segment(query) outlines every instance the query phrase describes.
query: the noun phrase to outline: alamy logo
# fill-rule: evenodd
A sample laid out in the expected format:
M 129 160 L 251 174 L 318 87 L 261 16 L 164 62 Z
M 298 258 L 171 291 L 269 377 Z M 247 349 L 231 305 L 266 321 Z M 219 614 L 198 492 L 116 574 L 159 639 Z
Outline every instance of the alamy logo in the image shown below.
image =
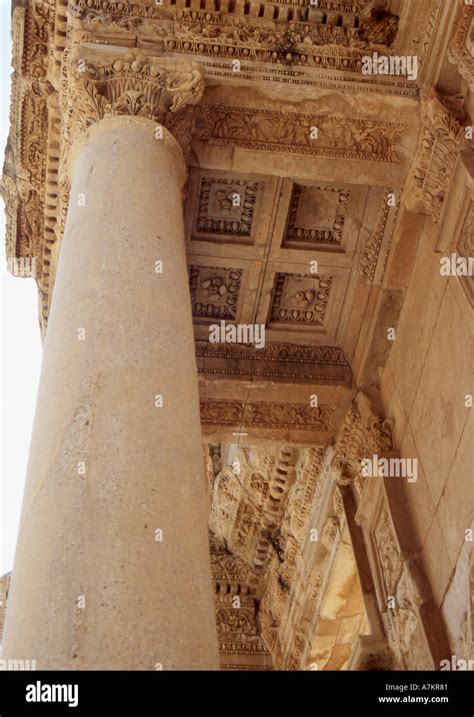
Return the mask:
M 63 702 L 67 703 L 69 707 L 78 707 L 78 684 L 43 684 L 40 680 L 35 683 L 27 685 L 25 698 L 27 702 L 45 702 L 49 703 L 56 702 Z
M 36 259 L 29 257 L 13 257 L 9 256 L 7 260 L 7 270 L 14 276 L 23 277 L 36 278 Z
M 32 671 L 36 670 L 36 660 L 22 659 L 0 659 L 0 671 Z
M 417 481 L 417 459 L 397 458 L 392 457 L 388 458 L 380 458 L 376 453 L 371 457 L 362 459 L 361 464 L 362 477 L 380 477 L 384 478 L 399 477 L 405 477 L 409 483 Z
M 209 326 L 209 339 L 210 343 L 235 343 L 254 344 L 257 349 L 265 348 L 265 325 L 261 324 L 228 324 L 224 321 L 221 321 L 220 324 L 213 324 Z
M 467 660 L 458 658 L 454 655 L 452 655 L 450 660 L 446 659 L 440 660 L 440 667 L 441 671 L 474 671 L 474 660 L 472 659 Z
M 474 276 L 474 258 L 470 257 L 466 258 L 458 255 L 454 252 L 449 256 L 440 257 L 440 274 L 443 276 Z
M 416 81 L 418 74 L 418 56 L 391 56 L 379 55 L 376 51 L 371 55 L 367 55 L 362 58 L 362 65 L 361 72 L 365 75 L 395 75 L 405 77 L 411 81 Z

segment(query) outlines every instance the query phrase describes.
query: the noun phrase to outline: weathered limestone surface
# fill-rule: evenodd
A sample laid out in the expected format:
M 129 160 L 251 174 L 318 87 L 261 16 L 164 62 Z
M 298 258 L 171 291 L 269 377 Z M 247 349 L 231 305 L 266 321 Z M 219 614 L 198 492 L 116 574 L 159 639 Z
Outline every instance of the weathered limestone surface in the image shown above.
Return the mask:
M 382 396 L 386 413 L 394 421 L 397 442 L 402 455 L 418 457 L 419 477 L 417 483 L 404 487 L 411 514 L 415 523 L 428 575 L 438 604 L 444 607 L 455 576 L 457 563 L 470 547 L 469 532 L 474 512 L 472 467 L 474 463 L 472 412 L 466 401 L 472 393 L 472 357 L 474 346 L 471 294 L 472 278 L 440 275 L 440 259 L 452 251 L 463 241 L 469 245 L 471 256 L 474 233 L 468 222 L 473 210 L 472 177 L 461 160 L 455 176 L 462 198 L 452 197 L 456 218 L 448 222 L 443 217 L 440 230 L 428 222 L 422 235 L 398 328 L 398 334 L 382 377 Z M 461 599 L 464 607 L 458 606 L 462 617 L 471 613 L 468 589 Z M 469 657 L 454 650 L 453 654 L 465 660 Z M 442 241 L 444 251 L 433 251 Z M 470 629 L 466 622 L 462 630 Z M 456 630 L 461 630 L 462 619 Z
M 4 650 L 38 660 L 38 667 L 217 667 L 224 669 L 439 669 L 441 660 L 472 655 L 472 445 L 473 276 L 441 275 L 440 258 L 452 254 L 473 256 L 473 8 L 460 0 L 320 0 L 317 8 L 300 0 L 176 1 L 24 0 L 13 12 L 12 126 L 1 186 L 7 209 L 7 254 L 25 277 L 34 258 L 45 356 L 19 546 L 9 601 Z M 363 476 L 362 461 L 374 454 L 390 460 L 417 460 L 417 480 Z M 362 73 L 363 57 L 416 58 L 417 77 Z M 210 341 L 210 326 L 220 324 L 265 327 L 265 344 Z
M 156 139 L 156 123 L 138 116 L 102 119 L 81 137 L 71 162 L 71 198 L 47 335 L 21 526 L 4 641 L 4 656 L 37 658 L 37 668 L 98 669 L 153 669 L 160 662 L 164 669 L 204 669 L 218 666 L 206 525 L 208 511 L 201 455 L 197 378 L 185 256 L 181 203 L 184 163 L 177 141 L 164 129 L 163 139 Z M 161 274 L 155 271 L 158 259 L 167 269 Z

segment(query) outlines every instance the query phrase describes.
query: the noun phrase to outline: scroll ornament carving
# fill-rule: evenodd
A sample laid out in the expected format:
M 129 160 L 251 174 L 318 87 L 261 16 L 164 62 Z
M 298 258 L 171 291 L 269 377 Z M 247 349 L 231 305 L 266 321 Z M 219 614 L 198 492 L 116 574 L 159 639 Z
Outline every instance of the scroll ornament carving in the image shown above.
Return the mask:
M 213 578 L 216 583 L 219 582 L 234 583 L 242 585 L 246 584 L 248 576 L 248 566 L 243 560 L 229 551 L 225 546 L 225 541 L 220 545 L 218 540 L 211 531 L 211 541 L 210 545 L 211 549 L 211 566 Z
M 14 40 L 13 47 L 13 66 L 16 71 L 35 80 L 46 80 L 48 67 L 49 49 L 54 22 L 55 8 L 54 3 L 49 0 L 34 0 L 28 4 L 14 7 L 12 18 L 12 28 Z
M 335 407 L 328 405 L 321 406 L 316 409 L 306 404 L 268 402 L 262 401 L 247 401 L 216 399 L 207 399 L 201 401 L 200 407 L 202 424 L 208 426 L 216 425 L 223 426 L 246 426 L 255 428 L 268 429 L 275 427 L 291 430 L 325 432 L 332 430 L 332 424 L 331 420 Z
M 448 56 L 451 62 L 457 65 L 459 73 L 467 80 L 471 87 L 474 85 L 474 55 L 473 51 L 474 43 L 474 5 L 465 3 L 460 20 L 457 24 L 451 44 L 448 50 Z
M 246 640 L 258 641 L 257 629 L 251 615 L 241 610 L 230 607 L 230 609 L 220 608 L 216 613 L 216 619 L 218 631 L 221 637 L 237 639 L 245 641 Z
M 388 451 L 393 450 L 393 440 L 390 422 L 379 417 L 373 411 L 369 400 L 364 394 L 359 393 L 348 410 L 341 430 L 335 442 L 335 452 L 331 464 L 336 473 L 336 482 L 341 485 L 348 485 L 360 479 L 362 459 L 371 453 Z
M 15 72 L 13 76 L 12 89 L 11 132 L 5 155 L 4 176 L 1 183 L 0 192 L 4 198 L 7 211 L 7 258 L 36 259 L 36 277 L 41 273 L 41 257 L 44 222 L 43 186 L 45 181 L 46 167 L 44 151 L 47 135 L 47 105 L 51 87 L 46 83 L 22 78 Z
M 429 588 L 425 575 L 417 561 L 415 556 L 405 557 L 400 551 L 395 539 L 387 511 L 383 509 L 374 533 L 374 541 L 376 546 L 384 583 L 384 600 L 386 606 L 388 597 L 394 598 L 395 605 L 391 608 L 383 611 L 386 619 L 388 637 L 394 650 L 402 657 L 412 650 L 421 648 L 413 645 L 419 619 L 419 607 L 430 599 Z
M 219 143 L 228 142 L 235 146 L 256 150 L 337 158 L 357 159 L 400 164 L 396 146 L 406 128 L 405 124 L 361 119 L 338 115 L 325 116 L 294 112 L 283 112 L 279 110 L 259 109 L 218 104 L 203 105 L 196 110 L 196 138 L 211 143 Z M 316 123 L 318 127 L 318 144 L 311 140 L 309 128 Z

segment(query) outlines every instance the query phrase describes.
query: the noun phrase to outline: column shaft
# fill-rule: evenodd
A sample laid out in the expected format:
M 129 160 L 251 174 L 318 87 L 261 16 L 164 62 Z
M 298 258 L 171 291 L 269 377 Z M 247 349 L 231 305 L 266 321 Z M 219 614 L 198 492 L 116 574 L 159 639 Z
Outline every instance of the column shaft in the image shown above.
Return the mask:
M 218 656 L 207 531 L 208 508 L 203 467 L 197 377 L 183 230 L 181 186 L 184 178 L 184 163 L 178 144 L 168 132 L 160 140 L 153 121 L 135 117 L 106 118 L 89 128 L 74 153 L 70 202 L 48 326 L 18 544 L 4 638 L 4 656 L 36 659 L 38 669 L 157 669 L 217 669 Z

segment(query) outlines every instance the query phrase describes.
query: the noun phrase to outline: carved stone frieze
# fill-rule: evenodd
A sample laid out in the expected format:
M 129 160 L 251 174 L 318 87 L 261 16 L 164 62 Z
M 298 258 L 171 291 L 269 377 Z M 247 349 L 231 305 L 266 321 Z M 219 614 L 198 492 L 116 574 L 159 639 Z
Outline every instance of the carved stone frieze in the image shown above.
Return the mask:
M 175 51 L 187 52 L 194 51 L 202 54 L 221 55 L 276 63 L 314 65 L 355 72 L 361 70 L 360 51 L 372 45 L 389 45 L 393 42 L 398 26 L 398 18 L 392 16 L 364 18 L 360 27 L 350 27 L 321 22 L 324 18 L 328 20 L 331 16 L 320 11 L 315 13 L 310 11 L 313 22 L 280 22 L 194 10 L 182 10 L 177 13 L 174 25 L 174 37 L 167 42 L 167 47 Z M 345 53 L 335 53 L 334 48 L 347 48 Z M 325 53 L 321 48 L 329 48 Z
M 284 549 L 279 524 L 284 512 L 288 493 L 295 479 L 294 465 L 298 452 L 290 448 L 283 448 L 279 451 L 261 451 L 257 457 L 254 451 L 244 448 L 232 452 L 231 463 L 216 476 L 213 487 L 210 527 L 212 534 L 220 541 L 247 566 L 246 584 L 252 592 L 258 596 L 263 590 L 265 571 L 272 554 L 281 555 Z
M 468 3 L 464 3 L 461 17 L 456 26 L 448 52 L 448 56 L 452 63 L 457 65 L 459 73 L 465 78 L 472 88 L 474 81 L 474 5 Z
M 201 421 L 204 426 L 211 426 L 248 427 L 266 429 L 276 428 L 309 432 L 326 432 L 332 430 L 331 418 L 335 407 L 327 405 L 312 408 L 309 404 L 288 403 L 290 402 L 281 403 L 266 401 L 248 401 L 217 399 L 206 399 L 201 402 Z
M 50 105 L 55 93 L 47 75 L 53 41 L 56 6 L 54 0 L 32 0 L 14 7 L 12 15 L 13 52 L 12 59 L 13 70 L 11 92 L 11 130 L 5 154 L 4 174 L 1 190 L 7 208 L 6 241 L 8 268 L 17 276 L 32 276 L 38 281 L 42 316 L 47 309 L 50 254 L 47 242 L 49 228 L 47 214 L 52 200 L 48 184 L 48 167 L 47 148 L 51 128 Z
M 386 198 L 395 190 L 392 188 L 387 188 L 387 193 L 380 208 L 378 220 L 374 230 L 366 242 L 361 255 L 359 266 L 361 273 L 366 284 L 380 286 L 383 282 L 384 276 L 398 212 L 398 206 L 392 208 Z
M 210 377 L 217 377 L 282 380 L 294 383 L 309 382 L 307 383 L 321 382 L 325 384 L 346 385 L 350 384 L 352 374 L 346 358 L 339 348 L 331 346 L 302 346 L 286 343 L 268 343 L 264 347 L 256 348 L 252 345 L 223 343 L 215 344 L 202 340 L 197 340 L 195 344 L 199 375 Z
M 159 7 L 149 7 L 127 2 L 100 2 L 96 0 L 77 0 L 69 9 L 71 31 L 83 41 L 97 41 L 99 37 L 102 42 L 143 45 L 155 43 L 164 51 L 236 59 L 256 60 L 264 62 L 320 67 L 347 72 L 360 72 L 361 58 L 364 50 L 373 47 L 389 47 L 397 35 L 398 17 L 382 10 L 376 10 L 370 14 L 362 13 L 359 7 L 352 5 L 349 13 L 344 9 L 313 7 L 295 4 L 290 10 L 287 5 L 255 4 L 249 13 L 244 14 L 238 4 L 221 3 L 219 9 L 210 6 L 203 10 L 199 6 L 175 9 L 171 12 Z
M 21 38 L 23 42 L 14 42 L 12 64 L 17 73 L 35 80 L 46 81 L 55 16 L 55 2 L 50 0 L 34 0 L 28 4 L 15 6 L 12 17 L 13 35 L 17 40 Z
M 429 590 L 425 576 L 415 556 L 404 556 L 401 552 L 395 537 L 390 517 L 386 509 L 382 508 L 373 531 L 373 540 L 380 569 L 381 582 L 383 587 L 381 598 L 381 610 L 385 621 L 388 638 L 392 648 L 402 661 L 412 649 L 418 650 L 420 646 L 413 645 L 419 625 L 419 607 L 430 599 Z
M 300 449 L 295 467 L 295 477 L 285 503 L 285 509 L 278 536 L 278 550 L 275 550 L 268 565 L 265 591 L 260 604 L 259 614 L 263 637 L 270 650 L 275 666 L 279 669 L 299 670 L 304 669 L 312 646 L 312 637 L 320 608 L 324 601 L 334 567 L 344 519 L 342 513 L 336 510 L 332 497 L 335 492 L 327 449 L 308 448 Z
M 225 597 L 219 595 L 215 597 L 216 609 L 216 621 L 219 649 L 221 658 L 225 666 L 226 656 L 243 656 L 247 657 L 268 655 L 268 649 L 259 634 L 256 622 L 256 611 L 255 600 L 250 597 L 240 598 L 240 604 L 238 608 L 230 595 Z
M 340 348 L 332 346 L 302 346 L 291 344 L 283 344 L 273 343 L 257 350 L 245 345 L 211 344 L 204 341 L 196 341 L 196 355 L 200 357 L 219 358 L 240 358 L 258 362 L 287 362 L 293 364 L 299 364 L 311 366 L 315 365 L 348 366 L 348 362 Z
M 0 192 L 5 204 L 5 210 L 9 220 L 6 227 L 6 253 L 7 257 L 29 256 L 30 252 L 30 247 L 17 247 L 17 240 L 23 237 L 18 233 L 18 223 L 20 219 L 19 212 L 19 208 L 21 199 L 15 181 L 5 173 L 0 180 Z
M 235 146 L 262 151 L 318 156 L 334 158 L 358 159 L 398 164 L 400 160 L 397 153 L 397 144 L 406 127 L 403 123 L 361 119 L 326 114 L 321 116 L 295 112 L 203 103 L 196 109 L 196 127 L 195 138 L 213 144 L 229 143 Z M 318 128 L 317 142 L 311 137 L 311 127 Z
M 301 449 L 296 468 L 298 479 L 294 484 L 289 495 L 289 503 L 292 509 L 286 511 L 285 520 L 282 530 L 284 534 L 291 535 L 299 542 L 303 539 L 310 517 L 313 506 L 319 503 L 323 487 L 322 468 L 326 452 L 325 448 L 310 447 L 306 449 Z
M 215 588 L 215 598 L 216 622 L 221 660 L 226 661 L 226 655 L 244 655 L 248 656 L 268 654 L 267 649 L 259 634 L 256 618 L 258 602 L 248 585 L 248 566 L 239 556 L 230 552 L 225 545 L 221 542 L 211 532 L 210 541 L 211 569 Z
M 236 664 L 231 661 L 238 658 L 238 669 L 266 669 L 271 662 L 267 648 L 260 635 L 257 621 L 258 603 L 255 592 L 249 584 L 250 569 L 248 563 L 227 547 L 227 541 L 210 532 L 210 546 L 211 568 L 215 591 L 216 622 L 221 660 L 221 669 L 236 669 Z
M 240 557 L 231 553 L 224 545 L 220 545 L 215 536 L 211 534 L 211 567 L 213 578 L 216 584 L 217 592 L 231 592 L 235 593 L 247 590 L 249 567 Z
M 4 169 L 3 196 L 10 207 L 16 206 L 16 211 L 7 224 L 7 252 L 9 257 L 35 258 L 37 262 L 37 271 L 41 270 L 42 250 L 42 243 L 44 228 L 44 185 L 46 173 L 46 159 L 44 147 L 47 141 L 47 131 L 48 127 L 47 108 L 51 88 L 48 83 L 27 79 L 14 74 L 12 85 L 12 131 L 7 149 Z

